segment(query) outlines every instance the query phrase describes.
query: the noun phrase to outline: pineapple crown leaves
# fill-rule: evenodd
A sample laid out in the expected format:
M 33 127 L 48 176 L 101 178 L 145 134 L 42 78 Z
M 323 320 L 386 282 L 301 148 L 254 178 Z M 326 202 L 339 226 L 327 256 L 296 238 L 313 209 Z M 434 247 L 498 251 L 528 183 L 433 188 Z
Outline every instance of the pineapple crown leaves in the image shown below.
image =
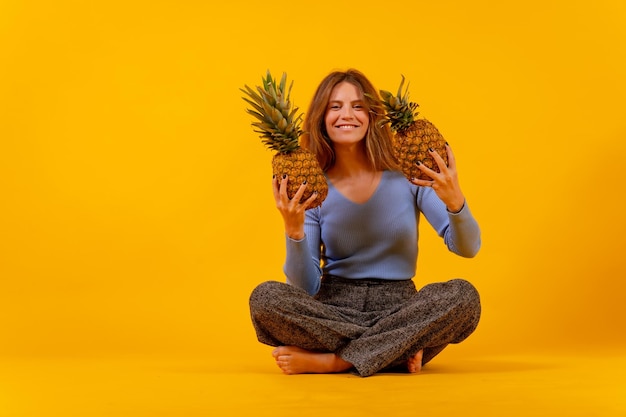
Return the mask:
M 396 95 L 388 91 L 380 90 L 380 94 L 382 99 L 382 104 L 386 111 L 386 118 L 383 122 L 383 124 L 389 123 L 392 130 L 395 131 L 401 131 L 409 127 L 416 118 L 419 113 L 417 110 L 418 104 L 410 101 L 409 98 L 409 83 L 403 91 L 403 89 L 405 78 L 402 74 L 402 79 L 397 92 Z
M 245 110 L 257 120 L 252 123 L 254 131 L 259 134 L 264 144 L 270 149 L 280 153 L 289 153 L 299 149 L 299 138 L 302 133 L 300 126 L 303 118 L 302 113 L 298 113 L 299 108 L 292 105 L 290 97 L 293 80 L 287 90 L 287 76 L 284 72 L 279 83 L 268 70 L 266 75 L 262 80 L 262 84 L 254 89 L 246 85 L 240 90 L 248 96 L 241 97 L 251 106 Z

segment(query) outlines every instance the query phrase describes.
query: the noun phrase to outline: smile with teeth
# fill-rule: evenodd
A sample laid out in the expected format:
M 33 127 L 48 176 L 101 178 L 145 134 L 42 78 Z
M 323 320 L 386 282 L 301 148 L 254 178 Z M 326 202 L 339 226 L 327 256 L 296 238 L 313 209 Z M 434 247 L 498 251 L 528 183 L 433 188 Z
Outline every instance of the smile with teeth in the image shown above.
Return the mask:
M 338 125 L 337 128 L 342 129 L 349 129 L 358 128 L 358 126 L 356 125 Z

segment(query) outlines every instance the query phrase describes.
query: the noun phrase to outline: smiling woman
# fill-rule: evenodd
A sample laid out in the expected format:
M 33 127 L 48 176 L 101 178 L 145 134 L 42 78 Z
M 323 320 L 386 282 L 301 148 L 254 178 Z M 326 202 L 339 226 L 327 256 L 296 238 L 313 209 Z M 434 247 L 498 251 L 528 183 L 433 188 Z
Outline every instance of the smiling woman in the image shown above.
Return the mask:
M 277 365 L 286 374 L 309 373 L 332 373 L 353 370 L 361 376 L 369 376 L 383 370 L 400 368 L 414 374 L 449 344 L 461 342 L 473 332 L 479 321 L 481 309 L 478 292 L 469 282 L 460 279 L 430 284 L 418 291 L 412 280 L 416 267 L 419 217 L 423 214 L 439 233 L 450 251 L 465 257 L 474 257 L 480 246 L 480 230 L 467 205 L 458 183 L 455 162 L 448 148 L 449 167 L 435 151 L 430 152 L 439 165 L 439 173 L 422 165 L 418 168 L 431 178 L 436 187 L 424 188 L 407 180 L 398 169 L 392 154 L 392 138 L 390 129 L 380 122 L 383 115 L 372 110 L 372 102 L 380 100 L 371 82 L 358 70 L 330 73 L 321 83 L 314 96 L 305 125 L 304 145 L 314 152 L 324 169 L 329 185 L 328 195 L 323 205 L 308 210 L 308 202 L 300 203 L 300 197 L 307 185 L 302 185 L 292 200 L 286 195 L 289 178 L 275 179 L 273 183 L 276 205 L 283 218 L 287 238 L 285 267 L 286 283 L 271 281 L 257 285 L 250 298 L 251 316 L 260 342 L 277 347 L 272 353 Z

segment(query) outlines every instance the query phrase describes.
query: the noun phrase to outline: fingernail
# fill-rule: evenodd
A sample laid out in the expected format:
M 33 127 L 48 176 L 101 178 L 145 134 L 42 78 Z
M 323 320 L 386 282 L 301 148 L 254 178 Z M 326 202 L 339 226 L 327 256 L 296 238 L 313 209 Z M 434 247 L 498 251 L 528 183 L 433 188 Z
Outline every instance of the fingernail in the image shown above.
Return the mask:
M 302 185 L 306 185 L 307 183 L 307 182 L 305 179 L 302 184 Z
M 272 177 L 272 179 L 275 179 L 276 177 L 275 173 Z
M 285 179 L 287 178 L 287 174 L 283 174 L 282 178 Z
M 446 140 L 445 145 L 448 146 L 449 146 L 449 144 Z
M 421 162 L 420 161 L 416 161 L 416 165 L 419 166 L 421 165 Z
M 434 152 L 434 149 L 431 147 L 430 146 L 428 150 L 431 152 Z

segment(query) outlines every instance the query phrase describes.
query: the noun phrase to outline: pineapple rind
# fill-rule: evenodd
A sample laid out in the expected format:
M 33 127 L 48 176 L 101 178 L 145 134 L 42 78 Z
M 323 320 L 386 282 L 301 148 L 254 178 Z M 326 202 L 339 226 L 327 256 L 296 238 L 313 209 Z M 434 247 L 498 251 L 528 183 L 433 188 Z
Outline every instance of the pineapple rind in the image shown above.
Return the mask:
M 436 162 L 429 152 L 430 147 L 439 154 L 447 165 L 448 163 L 446 144 L 446 140 L 432 123 L 425 119 L 416 119 L 409 128 L 403 130 L 396 133 L 394 149 L 396 157 L 400 164 L 401 169 L 406 178 L 410 179 L 418 179 L 431 180 L 432 178 L 422 172 L 417 166 L 418 161 L 426 166 L 436 172 L 440 172 L 439 168 Z
M 280 179 L 284 175 L 288 176 L 287 194 L 291 199 L 306 180 L 307 186 L 301 199 L 302 202 L 306 201 L 315 191 L 319 195 L 308 208 L 310 209 L 321 205 L 328 192 L 328 187 L 326 178 L 317 161 L 314 154 L 305 148 L 300 148 L 295 151 L 286 154 L 280 153 L 275 154 L 272 160 L 273 175 Z

